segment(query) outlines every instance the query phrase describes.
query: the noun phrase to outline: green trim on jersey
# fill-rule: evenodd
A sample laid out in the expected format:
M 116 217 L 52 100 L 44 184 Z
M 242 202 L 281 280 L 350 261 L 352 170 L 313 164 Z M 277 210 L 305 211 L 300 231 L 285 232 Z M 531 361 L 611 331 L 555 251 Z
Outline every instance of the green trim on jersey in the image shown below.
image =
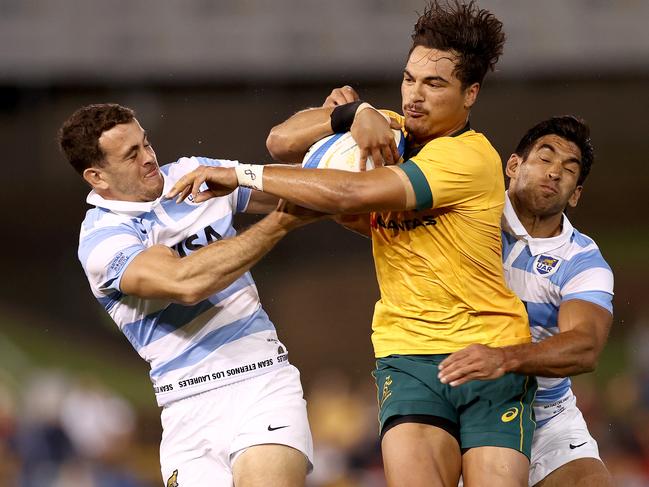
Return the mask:
M 431 208 L 433 201 L 433 195 L 427 180 L 424 174 L 418 166 L 418 165 L 411 160 L 409 160 L 399 166 L 405 173 L 408 177 L 413 187 L 416 198 L 416 208 L 418 210 Z

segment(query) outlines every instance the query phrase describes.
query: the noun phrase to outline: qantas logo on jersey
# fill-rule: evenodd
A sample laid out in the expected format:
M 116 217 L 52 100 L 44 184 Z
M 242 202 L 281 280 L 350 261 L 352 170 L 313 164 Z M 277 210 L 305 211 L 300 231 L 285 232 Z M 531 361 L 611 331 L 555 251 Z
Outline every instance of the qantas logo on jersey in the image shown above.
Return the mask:
M 181 257 L 183 257 L 192 252 L 214 241 L 223 239 L 222 235 L 215 231 L 212 227 L 208 225 L 200 232 L 190 236 L 173 246 L 174 250 L 176 250 Z
M 370 221 L 371 228 L 375 230 L 381 228 L 396 231 L 394 232 L 405 231 L 409 231 L 417 229 L 418 227 L 433 226 L 437 224 L 437 222 L 432 215 L 424 215 L 420 218 L 416 217 L 408 219 L 395 219 L 391 218 L 386 221 L 381 215 L 372 214 Z
M 539 255 L 535 260 L 533 266 L 533 271 L 539 275 L 546 276 L 551 275 L 555 273 L 559 267 L 561 263 L 561 259 L 556 258 L 546 255 Z

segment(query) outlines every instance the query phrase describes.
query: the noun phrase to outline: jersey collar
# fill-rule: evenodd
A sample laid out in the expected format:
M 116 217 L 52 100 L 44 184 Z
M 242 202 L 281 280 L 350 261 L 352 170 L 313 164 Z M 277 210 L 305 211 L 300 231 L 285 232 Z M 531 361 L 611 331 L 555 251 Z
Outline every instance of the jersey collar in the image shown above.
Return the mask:
M 525 241 L 529 247 L 531 254 L 535 256 L 546 252 L 550 252 L 569 242 L 572 236 L 574 229 L 570 222 L 564 213 L 562 217 L 562 230 L 560 234 L 554 237 L 544 238 L 534 238 L 529 235 L 520 221 L 512 205 L 507 192 L 506 191 L 505 204 L 502 221 L 503 228 L 506 232 L 514 235 L 517 239 Z
M 406 146 L 404 156 L 404 161 L 409 159 L 417 155 L 426 144 L 424 144 L 417 146 L 412 146 L 412 140 L 409 134 L 406 134 Z M 468 119 L 466 123 L 462 128 L 451 134 L 446 137 L 457 137 L 471 130 L 470 122 Z M 435 140 L 434 138 L 430 140 Z
M 105 199 L 93 189 L 86 198 L 86 202 L 97 207 L 109 210 L 114 213 L 130 216 L 138 216 L 151 211 L 156 207 L 160 205 L 164 197 L 162 196 L 152 201 L 146 202 L 137 202 L 118 200 Z M 162 195 L 164 195 L 171 189 L 168 178 L 163 173 L 164 185 Z

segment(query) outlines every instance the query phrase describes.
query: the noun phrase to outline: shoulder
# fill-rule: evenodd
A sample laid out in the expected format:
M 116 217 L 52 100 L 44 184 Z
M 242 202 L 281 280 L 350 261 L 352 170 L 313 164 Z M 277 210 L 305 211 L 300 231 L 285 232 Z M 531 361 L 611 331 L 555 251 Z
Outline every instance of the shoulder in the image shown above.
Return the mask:
M 569 242 L 564 245 L 560 256 L 565 262 L 557 277 L 557 283 L 561 288 L 563 293 L 571 294 L 582 291 L 600 291 L 613 295 L 614 277 L 611 269 L 594 240 L 578 231 L 574 230 Z
M 599 267 L 611 270 L 610 266 L 604 258 L 599 247 L 593 239 L 574 228 L 571 237 L 566 249 L 566 256 L 569 260 L 572 266 L 579 266 L 580 268 Z
M 497 152 L 483 134 L 473 131 L 469 131 L 456 137 L 441 137 L 429 141 L 413 159 L 430 160 L 443 160 L 447 162 L 452 162 L 466 166 L 473 166 L 482 168 L 486 168 L 495 165 L 500 168 L 500 158 Z

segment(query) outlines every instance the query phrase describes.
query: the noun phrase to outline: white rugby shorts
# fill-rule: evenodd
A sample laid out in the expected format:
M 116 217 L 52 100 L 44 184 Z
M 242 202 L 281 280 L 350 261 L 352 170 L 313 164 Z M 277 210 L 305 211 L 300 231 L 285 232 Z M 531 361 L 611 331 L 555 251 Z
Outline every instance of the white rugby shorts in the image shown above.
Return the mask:
M 165 485 L 176 485 L 184 487 L 201 487 L 209 485 L 233 486 L 232 467 L 237 457 L 249 447 L 262 444 L 281 444 L 297 449 L 308 458 L 310 472 L 313 461 L 313 449 L 311 433 L 308 424 L 306 407 L 298 369 L 290 364 L 262 375 L 228 385 L 170 403 L 163 408 L 161 416 L 163 430 L 160 452 L 161 471 Z
M 552 472 L 562 466 L 574 460 L 582 458 L 591 458 L 600 459 L 597 442 L 590 434 L 582 414 L 576 405 L 576 397 L 571 394 L 564 405 L 566 409 L 535 431 L 532 444 L 532 450 L 530 463 L 529 486 L 533 486 L 542 480 Z

